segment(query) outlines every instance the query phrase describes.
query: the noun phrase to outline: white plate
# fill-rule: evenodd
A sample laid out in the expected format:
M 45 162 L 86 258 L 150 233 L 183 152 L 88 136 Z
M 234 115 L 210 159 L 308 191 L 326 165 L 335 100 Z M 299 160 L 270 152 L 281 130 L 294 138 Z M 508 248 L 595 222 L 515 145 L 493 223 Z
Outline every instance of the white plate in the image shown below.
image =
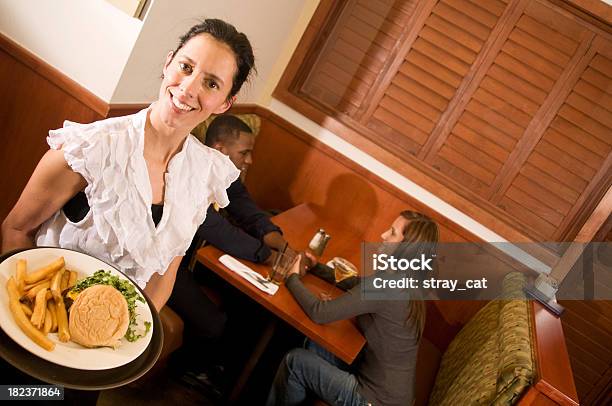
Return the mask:
M 151 322 L 151 331 L 145 336 L 133 342 L 129 342 L 123 337 L 121 341 L 121 346 L 116 349 L 108 348 L 86 348 L 70 341 L 66 343 L 60 342 L 55 333 L 48 334 L 48 338 L 56 344 L 55 349 L 51 351 L 47 351 L 36 344 L 22 332 L 15 322 L 9 308 L 6 286 L 9 277 L 15 275 L 16 264 L 18 259 L 26 259 L 28 272 L 45 265 L 61 256 L 65 259 L 67 269 L 78 271 L 78 280 L 91 275 L 99 269 L 109 271 L 123 279 L 129 280 L 128 278 L 109 265 L 91 256 L 74 251 L 58 248 L 35 248 L 30 250 L 19 252 L 0 263 L 0 318 L 0 326 L 8 336 L 28 351 L 46 360 L 63 366 L 86 370 L 102 370 L 118 367 L 126 364 L 137 358 L 147 348 L 152 336 L 153 320 L 151 311 L 146 303 L 138 301 L 136 309 L 137 314 L 138 328 L 144 328 L 144 321 Z

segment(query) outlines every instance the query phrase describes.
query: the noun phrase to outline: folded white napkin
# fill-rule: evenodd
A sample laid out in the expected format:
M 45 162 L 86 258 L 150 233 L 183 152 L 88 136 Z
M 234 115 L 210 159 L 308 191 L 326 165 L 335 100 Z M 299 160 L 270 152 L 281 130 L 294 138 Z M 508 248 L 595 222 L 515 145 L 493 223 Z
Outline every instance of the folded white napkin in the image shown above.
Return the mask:
M 225 254 L 219 258 L 219 261 L 227 267 L 241 276 L 256 287 L 268 294 L 274 295 L 280 286 L 268 281 L 264 277 L 247 266 L 243 264 L 236 259 L 229 255 Z

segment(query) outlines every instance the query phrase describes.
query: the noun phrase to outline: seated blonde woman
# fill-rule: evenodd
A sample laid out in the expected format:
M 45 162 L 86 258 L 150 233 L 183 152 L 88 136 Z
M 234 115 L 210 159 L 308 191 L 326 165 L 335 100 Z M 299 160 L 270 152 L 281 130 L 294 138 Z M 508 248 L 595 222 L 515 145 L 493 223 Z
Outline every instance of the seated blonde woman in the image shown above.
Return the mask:
M 418 347 L 425 321 L 425 307 L 421 300 L 406 297 L 400 300 L 375 300 L 362 297 L 362 288 L 359 284 L 340 297 L 330 301 L 319 300 L 300 281 L 299 260 L 291 270 L 286 282 L 287 287 L 309 317 L 314 321 L 321 324 L 356 317 L 358 327 L 368 341 L 353 365 L 348 365 L 315 343 L 308 341 L 305 348 L 295 349 L 286 354 L 278 370 L 267 400 L 267 406 L 301 404 L 310 396 L 316 396 L 331 405 L 367 405 L 404 406 L 412 404 L 414 397 L 415 370 Z M 400 243 L 393 256 L 406 258 L 431 254 L 438 240 L 439 233 L 437 225 L 425 215 L 410 211 L 404 211 L 381 236 L 384 243 Z M 360 283 L 370 287 L 375 275 L 363 279 Z

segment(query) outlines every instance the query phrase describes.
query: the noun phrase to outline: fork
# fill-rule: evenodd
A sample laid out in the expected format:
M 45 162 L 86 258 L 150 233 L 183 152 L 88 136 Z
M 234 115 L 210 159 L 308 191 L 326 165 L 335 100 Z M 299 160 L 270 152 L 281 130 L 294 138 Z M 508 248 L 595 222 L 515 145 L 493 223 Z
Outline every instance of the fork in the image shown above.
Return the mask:
M 243 272 L 253 277 L 259 282 L 265 285 L 267 285 L 270 281 L 265 278 L 258 273 L 254 271 L 248 271 L 244 270 Z

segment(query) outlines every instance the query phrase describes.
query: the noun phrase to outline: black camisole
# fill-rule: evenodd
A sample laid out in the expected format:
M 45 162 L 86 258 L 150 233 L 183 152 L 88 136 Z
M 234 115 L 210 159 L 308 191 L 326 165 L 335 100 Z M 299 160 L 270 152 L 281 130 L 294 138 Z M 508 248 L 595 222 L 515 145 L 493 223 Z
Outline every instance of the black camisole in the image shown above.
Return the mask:
M 84 192 L 80 191 L 65 204 L 62 209 L 67 218 L 72 222 L 76 223 L 82 220 L 86 216 L 90 209 L 87 198 Z M 157 226 L 163 214 L 163 204 L 151 204 L 152 219 L 156 227 Z

